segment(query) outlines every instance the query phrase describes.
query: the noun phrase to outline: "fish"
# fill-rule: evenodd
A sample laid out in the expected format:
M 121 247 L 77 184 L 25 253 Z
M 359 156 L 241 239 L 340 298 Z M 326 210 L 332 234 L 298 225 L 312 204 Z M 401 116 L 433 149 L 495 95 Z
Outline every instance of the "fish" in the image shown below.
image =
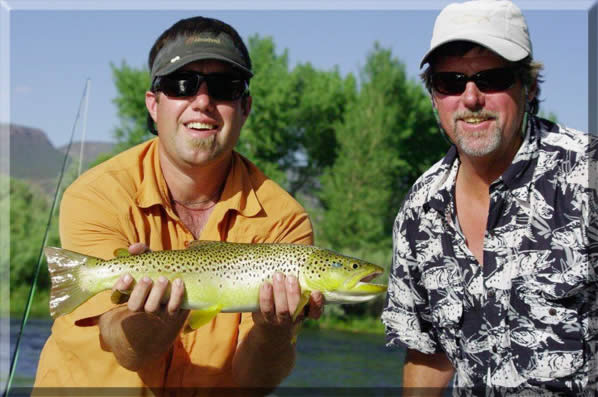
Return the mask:
M 170 281 L 180 278 L 185 284 L 185 293 L 181 307 L 192 311 L 188 323 L 190 329 L 196 329 L 208 322 L 220 312 L 256 312 L 259 307 L 259 288 L 264 282 L 271 281 L 275 272 L 296 276 L 301 289 L 300 303 L 293 314 L 294 321 L 308 302 L 312 291 L 319 291 L 324 295 L 326 303 L 350 304 L 369 301 L 386 292 L 387 286 L 368 282 L 385 272 L 383 267 L 312 245 L 281 243 L 234 243 L 214 241 L 191 241 L 185 249 L 175 250 L 151 251 L 136 255 L 131 255 L 125 247 L 115 250 L 113 259 L 105 260 L 57 247 L 45 247 L 44 252 L 47 260 L 51 283 L 49 304 L 51 317 L 55 318 L 70 313 L 93 296 L 105 290 L 111 290 L 114 284 L 122 274 L 128 273 L 135 279 L 146 275 L 154 280 L 162 275 Z M 113 291 L 111 298 L 114 303 L 123 302 L 123 295 L 132 291 Z

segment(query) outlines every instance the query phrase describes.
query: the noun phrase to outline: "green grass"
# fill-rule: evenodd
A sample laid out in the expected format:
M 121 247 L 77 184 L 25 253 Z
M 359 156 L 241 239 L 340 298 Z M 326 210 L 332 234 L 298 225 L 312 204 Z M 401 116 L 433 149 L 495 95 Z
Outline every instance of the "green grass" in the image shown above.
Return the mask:
M 304 325 L 307 328 L 313 328 L 337 330 L 360 333 L 384 334 L 384 327 L 379 317 L 353 316 L 348 316 L 338 317 L 334 315 L 324 315 L 318 320 L 307 320 Z

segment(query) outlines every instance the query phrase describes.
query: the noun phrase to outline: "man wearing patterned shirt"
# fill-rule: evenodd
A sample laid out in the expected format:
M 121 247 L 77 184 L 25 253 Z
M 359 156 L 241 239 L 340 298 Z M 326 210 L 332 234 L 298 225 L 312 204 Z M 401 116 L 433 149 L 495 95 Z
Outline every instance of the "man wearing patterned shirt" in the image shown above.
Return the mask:
M 454 395 L 515 394 L 535 395 L 596 393 L 597 381 L 598 305 L 596 301 L 596 264 L 598 260 L 598 202 L 596 184 L 598 168 L 598 146 L 594 137 L 537 117 L 541 63 L 534 61 L 527 26 L 520 9 L 508 0 L 479 0 L 447 5 L 437 17 L 430 48 L 420 65 L 429 64 L 422 77 L 430 94 L 440 128 L 452 144 L 446 156 L 420 177 L 408 194 L 396 218 L 393 233 L 393 262 L 386 305 L 382 316 L 389 345 L 402 345 L 408 348 L 404 372 L 404 387 L 426 387 L 425 394 L 441 394 L 453 377 Z

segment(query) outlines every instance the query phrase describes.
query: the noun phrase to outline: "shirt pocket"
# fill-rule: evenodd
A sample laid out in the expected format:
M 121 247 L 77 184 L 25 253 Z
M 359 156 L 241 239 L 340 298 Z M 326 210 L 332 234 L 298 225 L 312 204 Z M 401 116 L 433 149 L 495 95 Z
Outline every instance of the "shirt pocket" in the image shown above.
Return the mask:
M 577 374 L 584 366 L 584 343 L 580 311 L 583 297 L 582 290 L 562 280 L 552 280 L 542 277 L 539 272 L 532 278 L 520 283 L 515 283 L 517 292 L 512 295 L 512 303 L 510 312 L 511 324 L 517 324 L 511 331 L 511 342 L 514 343 L 515 364 L 524 376 L 541 381 L 546 381 L 557 378 L 565 378 Z
M 464 303 L 463 291 L 457 277 L 456 269 L 442 266 L 431 268 L 422 273 L 422 281 L 427 292 L 428 296 L 429 321 L 432 325 L 438 342 L 451 361 L 455 362 L 459 358 L 460 354 L 458 349 L 459 343 L 460 328 L 463 321 L 463 301 Z
M 461 356 L 460 345 L 461 328 L 463 321 L 463 302 L 454 291 L 435 291 L 429 294 L 431 319 L 438 342 L 448 357 L 453 363 L 459 361 Z

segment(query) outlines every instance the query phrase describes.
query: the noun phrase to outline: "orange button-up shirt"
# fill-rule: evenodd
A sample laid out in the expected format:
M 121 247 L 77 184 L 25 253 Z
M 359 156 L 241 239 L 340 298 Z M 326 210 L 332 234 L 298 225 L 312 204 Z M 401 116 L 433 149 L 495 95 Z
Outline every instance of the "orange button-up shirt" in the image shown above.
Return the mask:
M 188 387 L 223 387 L 236 386 L 232 377 L 232 360 L 238 344 L 253 325 L 250 313 L 220 313 L 208 324 L 191 333 L 179 335 L 171 352 L 154 369 L 136 373 L 120 366 L 112 354 L 101 349 L 99 341 L 99 330 L 97 326 L 79 327 L 74 324 L 76 320 L 101 314 L 114 307 L 110 300 L 110 292 L 106 291 L 93 297 L 70 314 L 59 317 L 54 322 L 51 334 L 42 351 L 34 387 L 116 387 L 139 388 L 138 395 L 150 395 L 149 387 L 153 389 Z M 90 170 L 75 181 L 64 193 L 60 211 L 60 235 L 63 248 L 106 259 L 111 258 L 115 249 L 124 248 L 136 242 L 144 242 L 153 251 L 185 248 L 185 242 L 195 239 L 173 210 L 161 168 L 158 153 L 159 138 L 155 138 L 122 153 Z M 226 180 L 222 194 L 200 236 L 200 240 L 254 243 L 277 242 L 313 244 L 313 234 L 310 219 L 304 209 L 286 192 L 240 154 L 234 152 L 232 166 Z

